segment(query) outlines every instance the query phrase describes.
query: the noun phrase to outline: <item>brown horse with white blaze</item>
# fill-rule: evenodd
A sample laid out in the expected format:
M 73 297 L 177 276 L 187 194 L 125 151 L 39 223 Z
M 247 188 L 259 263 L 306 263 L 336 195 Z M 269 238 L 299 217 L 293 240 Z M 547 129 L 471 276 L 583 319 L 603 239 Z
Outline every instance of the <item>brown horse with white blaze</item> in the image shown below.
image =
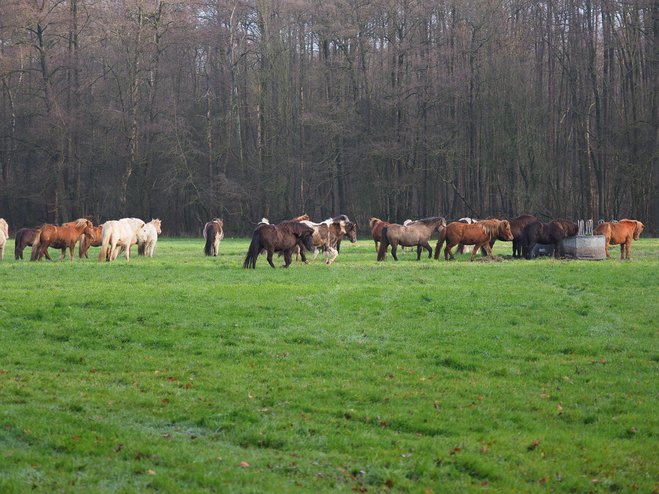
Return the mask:
M 66 249 L 69 248 L 71 261 L 74 261 L 74 249 L 80 235 L 84 234 L 93 239 L 95 236 L 92 222 L 85 218 L 81 218 L 74 222 L 66 223 L 59 227 L 49 224 L 45 225 L 38 230 L 33 246 L 32 245 L 31 261 L 42 260 L 44 254 L 48 259 L 52 260 L 48 254 L 48 248 L 62 249 L 62 255 L 59 260 L 64 259 Z
M 630 249 L 632 240 L 638 240 L 645 226 L 640 221 L 624 219 L 617 223 L 605 222 L 598 225 L 593 232 L 593 235 L 605 235 L 605 241 L 606 256 L 611 257 L 608 251 L 609 245 L 616 245 L 620 244 L 621 255 L 620 259 L 629 259 Z
M 444 252 L 445 260 L 455 260 L 451 249 L 455 246 L 461 243 L 467 245 L 474 245 L 473 251 L 470 261 L 473 261 L 476 254 L 481 247 L 485 247 L 488 254 L 493 260 L 493 255 L 489 242 L 494 238 L 500 237 L 507 241 L 511 241 L 513 237 L 508 220 L 483 220 L 476 223 L 470 224 L 455 222 L 450 223 L 441 233 L 435 251 L 435 259 L 438 259 L 443 244 L 446 240 L 446 246 Z
M 417 246 L 417 260 L 420 260 L 422 249 L 425 248 L 429 253 L 429 258 L 432 258 L 432 248 L 428 242 L 433 233 L 443 231 L 446 226 L 446 220 L 442 217 L 432 217 L 414 221 L 407 226 L 397 224 L 393 224 L 383 227 L 381 243 L 378 253 L 377 261 L 384 261 L 388 248 L 391 243 L 391 251 L 393 259 L 397 261 L 396 252 L 398 245 L 410 247 Z

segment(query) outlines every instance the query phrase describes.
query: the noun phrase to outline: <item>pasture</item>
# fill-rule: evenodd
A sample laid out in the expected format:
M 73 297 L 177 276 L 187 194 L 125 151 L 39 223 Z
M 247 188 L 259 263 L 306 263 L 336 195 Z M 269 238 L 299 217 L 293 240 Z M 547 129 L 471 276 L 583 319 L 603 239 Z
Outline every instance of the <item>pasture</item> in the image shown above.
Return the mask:
M 497 242 L 493 251 L 505 261 L 465 263 L 469 254 L 449 263 L 398 251 L 399 261 L 377 262 L 373 242 L 361 231 L 356 245 L 344 241 L 334 265 L 293 263 L 289 269 L 272 269 L 261 255 L 254 270 L 242 269 L 249 239 L 223 239 L 216 259 L 203 256 L 204 239 L 160 239 L 153 258 L 121 257 L 114 263 L 97 263 L 99 248 L 91 248 L 88 259 L 56 262 L 13 261 L 13 238 L 0 265 L 0 492 L 7 492 L 279 492 L 544 492 L 651 492 L 659 490 L 658 419 L 659 329 L 659 239 L 642 239 L 632 244 L 631 261 L 618 261 L 619 246 L 611 247 L 613 259 L 600 262 L 510 259 L 511 243 Z

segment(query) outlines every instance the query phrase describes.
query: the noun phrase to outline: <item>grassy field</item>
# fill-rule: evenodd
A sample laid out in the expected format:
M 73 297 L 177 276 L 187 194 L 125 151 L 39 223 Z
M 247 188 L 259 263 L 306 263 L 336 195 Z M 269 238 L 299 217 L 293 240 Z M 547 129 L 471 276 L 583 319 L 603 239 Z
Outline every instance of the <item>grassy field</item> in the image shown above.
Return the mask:
M 161 239 L 154 258 L 98 264 L 98 249 L 90 249 L 90 260 L 34 263 L 13 260 L 13 240 L 9 240 L 0 271 L 0 492 L 265 492 L 528 492 L 651 492 L 659 490 L 659 421 L 657 410 L 659 387 L 659 239 L 634 241 L 631 261 L 523 261 L 510 259 L 511 245 L 498 243 L 494 250 L 502 262 L 433 261 L 407 252 L 378 264 L 372 242 L 345 243 L 335 265 L 294 263 L 289 269 L 271 269 L 261 256 L 255 270 L 242 270 L 248 239 L 224 239 L 218 258 L 203 257 L 203 239 Z

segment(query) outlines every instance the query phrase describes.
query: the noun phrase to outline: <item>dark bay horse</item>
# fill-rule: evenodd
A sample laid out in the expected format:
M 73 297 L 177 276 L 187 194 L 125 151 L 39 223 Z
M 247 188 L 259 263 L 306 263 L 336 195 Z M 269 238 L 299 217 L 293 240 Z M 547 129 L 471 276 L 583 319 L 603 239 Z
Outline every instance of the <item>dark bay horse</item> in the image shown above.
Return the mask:
M 50 260 L 52 260 L 48 254 L 48 246 L 57 249 L 62 249 L 63 253 L 60 260 L 64 258 L 67 247 L 70 252 L 71 261 L 74 261 L 74 249 L 80 235 L 84 234 L 93 239 L 95 236 L 92 223 L 87 219 L 81 218 L 74 222 L 65 223 L 60 227 L 47 224 L 39 229 L 32 247 L 31 261 L 42 260 L 44 255 Z
M 375 243 L 375 249 L 377 253 L 379 250 L 379 243 L 381 242 L 382 234 L 382 230 L 385 226 L 389 226 L 391 224 L 388 222 L 386 222 L 374 217 L 372 217 L 369 222 L 372 233 L 372 237 Z
M 632 240 L 638 240 L 640 235 L 644 228 L 644 226 L 640 221 L 624 219 L 616 223 L 610 222 L 604 222 L 598 225 L 593 232 L 594 235 L 605 235 L 605 241 L 606 256 L 610 257 L 608 250 L 609 245 L 615 245 L 620 244 L 621 255 L 620 259 L 625 259 L 625 249 L 626 251 L 626 259 L 629 259 L 630 248 Z
M 567 236 L 575 236 L 578 232 L 578 227 L 577 223 L 560 220 L 555 220 L 549 223 L 544 223 L 537 221 L 530 222 L 523 228 L 522 251 L 523 257 L 530 260 L 533 249 L 537 243 L 544 244 L 554 244 L 554 257 L 558 259 L 560 246 L 563 240 Z
M 384 261 L 389 246 L 390 244 L 392 248 L 391 252 L 393 257 L 397 262 L 396 252 L 398 245 L 405 246 L 417 246 L 417 260 L 420 260 L 422 248 L 428 250 L 430 259 L 432 256 L 432 248 L 429 244 L 428 241 L 433 233 L 443 231 L 446 226 L 446 220 L 442 217 L 432 217 L 415 221 L 406 226 L 398 224 L 392 224 L 383 227 L 381 243 L 378 253 L 377 261 Z
M 88 251 L 90 247 L 102 247 L 102 231 L 103 225 L 99 225 L 94 227 L 94 234 L 95 238 L 91 238 L 84 234 L 80 236 L 79 241 L 79 258 L 88 258 Z
M 273 253 L 280 252 L 284 253 L 285 265 L 282 267 L 288 267 L 292 261 L 292 253 L 296 246 L 312 251 L 314 247 L 312 237 L 313 233 L 313 229 L 302 223 L 293 221 L 286 221 L 277 225 L 261 224 L 255 229 L 253 236 L 243 267 L 255 269 L 256 262 L 260 252 L 263 248 L 267 253 L 267 260 L 271 267 L 275 267 L 272 261 Z
M 522 258 L 522 239 L 524 227 L 531 222 L 538 221 L 535 216 L 528 214 L 523 214 L 515 218 L 508 220 L 510 224 L 510 228 L 513 235 L 512 243 L 513 251 L 513 257 Z M 496 240 L 506 241 L 499 236 L 492 239 L 490 243 L 491 248 L 493 247 Z M 496 220 L 501 218 L 492 218 Z
M 220 218 L 215 218 L 206 223 L 203 232 L 204 239 L 206 240 L 204 250 L 205 256 L 217 256 L 218 254 L 220 241 L 224 238 L 223 227 L 223 220 Z
M 508 241 L 512 240 L 513 236 L 510 230 L 510 223 L 506 220 L 483 220 L 472 224 L 468 224 L 459 222 L 451 222 L 441 233 L 435 251 L 435 259 L 439 258 L 441 248 L 445 240 L 446 242 L 444 253 L 446 260 L 455 260 L 451 249 L 455 246 L 461 243 L 467 245 L 474 245 L 473 251 L 470 261 L 474 261 L 473 260 L 480 247 L 484 247 L 491 258 L 493 258 L 492 251 L 489 243 L 494 238 L 499 236 Z
M 28 246 L 32 246 L 36 237 L 38 229 L 36 228 L 22 228 L 16 233 L 15 244 L 15 260 L 23 259 L 23 253 L 24 249 Z

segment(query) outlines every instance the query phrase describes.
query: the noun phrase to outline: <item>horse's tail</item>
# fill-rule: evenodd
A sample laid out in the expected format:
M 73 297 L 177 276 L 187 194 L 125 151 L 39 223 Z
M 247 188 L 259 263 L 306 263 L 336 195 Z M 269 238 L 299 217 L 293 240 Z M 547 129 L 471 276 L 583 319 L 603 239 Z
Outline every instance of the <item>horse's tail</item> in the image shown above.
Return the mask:
M 381 237 L 381 241 L 377 259 L 378 261 L 382 261 L 385 259 L 387 251 L 389 246 L 388 233 L 388 228 L 386 225 L 382 230 Z
M 15 256 L 15 260 L 19 260 L 21 253 L 22 253 L 20 248 L 21 238 L 23 236 L 23 232 L 19 231 L 16 235 L 15 242 L 15 247 L 14 252 Z
M 254 232 L 251 244 L 250 244 L 246 258 L 243 265 L 243 268 L 250 268 L 255 269 L 255 265 L 259 254 L 261 249 L 260 240 L 260 232 L 258 230 Z
M 41 233 L 42 233 L 41 229 L 38 229 L 32 247 L 31 258 L 30 256 L 30 261 L 35 261 L 38 259 L 39 255 L 41 239 Z
M 446 238 L 447 232 L 447 228 L 445 228 L 440 232 L 439 237 L 434 255 L 434 259 L 437 260 L 439 259 L 441 249 Z
M 100 262 L 106 261 L 109 247 L 110 240 L 111 234 L 110 236 L 109 227 L 107 230 L 103 228 L 101 249 L 98 260 Z
M 205 237 L 206 237 L 206 241 L 204 249 L 204 252 L 206 256 L 211 256 L 212 254 L 212 250 L 214 238 L 214 234 L 213 229 L 212 227 L 206 227 L 204 231 Z M 212 231 L 207 231 L 210 230 Z

